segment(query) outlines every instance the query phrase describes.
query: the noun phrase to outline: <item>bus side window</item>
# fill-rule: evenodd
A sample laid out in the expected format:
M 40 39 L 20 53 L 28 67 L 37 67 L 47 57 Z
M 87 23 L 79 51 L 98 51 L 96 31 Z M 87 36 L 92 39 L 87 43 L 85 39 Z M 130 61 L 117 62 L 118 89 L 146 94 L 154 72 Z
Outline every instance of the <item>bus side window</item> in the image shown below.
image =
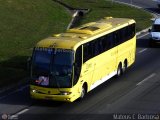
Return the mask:
M 113 34 L 109 34 L 107 37 L 108 49 L 110 49 L 114 47 Z
M 135 28 L 135 24 L 133 24 L 130 26 L 131 33 L 131 37 L 132 39 L 135 35 L 135 31 L 136 33 Z
M 92 43 L 92 45 L 93 49 L 92 47 L 93 51 L 93 57 L 97 56 L 97 54 L 98 56 L 100 52 L 99 47 L 99 43 L 97 38 L 96 41 L 95 39 Z
M 100 54 L 104 52 L 103 44 L 101 39 L 98 39 L 99 52 Z
M 79 78 L 81 70 L 82 62 L 82 46 L 79 46 L 76 51 L 75 56 L 75 60 L 74 73 L 74 84 L 73 82 L 74 86 L 77 82 Z
M 120 43 L 122 43 L 126 41 L 125 36 L 125 28 L 123 28 L 119 30 L 119 35 Z
M 75 58 L 75 62 L 79 68 L 80 66 L 81 68 L 82 62 L 82 46 L 79 46 L 76 51 Z
M 88 43 L 87 43 L 83 45 L 84 47 L 83 52 L 84 50 L 83 57 L 83 63 L 87 61 L 88 60 L 93 57 L 93 48 L 91 42 L 90 42 Z
M 126 27 L 126 33 L 127 39 L 126 37 L 127 40 L 132 38 L 133 36 L 134 38 L 135 32 L 135 24 L 133 24 L 131 25 Z
M 107 36 L 105 36 L 101 37 L 101 39 L 103 48 L 103 52 L 107 50 L 108 48 Z
M 113 39 L 115 43 L 115 45 L 119 45 L 120 43 L 119 33 L 120 32 L 116 31 L 114 32 L 113 33 Z

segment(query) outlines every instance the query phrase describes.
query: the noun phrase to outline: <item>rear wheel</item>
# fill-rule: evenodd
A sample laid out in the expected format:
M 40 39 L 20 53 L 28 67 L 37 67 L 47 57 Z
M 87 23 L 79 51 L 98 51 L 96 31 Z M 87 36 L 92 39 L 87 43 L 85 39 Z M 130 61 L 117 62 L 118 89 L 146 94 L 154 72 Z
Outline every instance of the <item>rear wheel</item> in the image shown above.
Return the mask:
M 128 64 L 126 59 L 124 62 L 123 69 L 123 73 L 127 70 Z
M 118 77 L 122 75 L 122 65 L 120 63 L 117 69 L 117 73 L 116 77 Z

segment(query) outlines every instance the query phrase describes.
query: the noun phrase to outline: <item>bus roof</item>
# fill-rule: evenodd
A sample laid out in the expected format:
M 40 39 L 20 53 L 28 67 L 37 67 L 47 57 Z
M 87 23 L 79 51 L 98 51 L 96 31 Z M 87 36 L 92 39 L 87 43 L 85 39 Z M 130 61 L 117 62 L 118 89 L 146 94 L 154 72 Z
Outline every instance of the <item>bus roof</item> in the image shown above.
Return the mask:
M 95 38 L 111 32 L 115 30 L 133 23 L 135 23 L 136 22 L 132 19 L 123 18 L 119 18 L 105 17 L 105 18 L 95 22 L 91 22 L 83 25 L 79 27 L 70 29 L 68 30 L 64 33 L 57 34 L 51 37 L 44 39 L 37 43 L 36 47 L 44 47 L 57 48 L 70 49 L 74 49 L 75 46 L 79 46 L 79 45 L 89 41 L 93 39 L 93 37 Z

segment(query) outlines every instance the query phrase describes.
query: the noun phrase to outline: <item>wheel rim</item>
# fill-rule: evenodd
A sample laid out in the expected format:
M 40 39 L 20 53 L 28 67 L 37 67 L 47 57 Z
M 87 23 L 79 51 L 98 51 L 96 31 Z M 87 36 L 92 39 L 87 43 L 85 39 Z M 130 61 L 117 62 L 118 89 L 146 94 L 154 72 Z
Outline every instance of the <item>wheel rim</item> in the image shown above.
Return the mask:
M 122 69 L 120 65 L 119 66 L 117 72 L 117 76 L 120 76 L 122 73 Z
M 85 90 L 83 86 L 82 89 L 81 94 L 81 98 L 83 98 L 85 94 Z
M 119 66 L 117 73 L 118 77 L 119 75 L 120 77 L 121 71 Z

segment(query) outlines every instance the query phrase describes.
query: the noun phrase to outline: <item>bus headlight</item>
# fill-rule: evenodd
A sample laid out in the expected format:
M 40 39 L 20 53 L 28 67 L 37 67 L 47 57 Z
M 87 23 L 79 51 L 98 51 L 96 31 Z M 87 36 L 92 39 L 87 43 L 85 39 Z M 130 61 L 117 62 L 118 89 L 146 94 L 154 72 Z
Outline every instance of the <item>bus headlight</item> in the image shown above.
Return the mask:
M 38 92 L 34 89 L 31 91 L 34 93 Z
M 70 95 L 72 93 L 70 92 L 64 91 L 60 91 L 60 95 Z

